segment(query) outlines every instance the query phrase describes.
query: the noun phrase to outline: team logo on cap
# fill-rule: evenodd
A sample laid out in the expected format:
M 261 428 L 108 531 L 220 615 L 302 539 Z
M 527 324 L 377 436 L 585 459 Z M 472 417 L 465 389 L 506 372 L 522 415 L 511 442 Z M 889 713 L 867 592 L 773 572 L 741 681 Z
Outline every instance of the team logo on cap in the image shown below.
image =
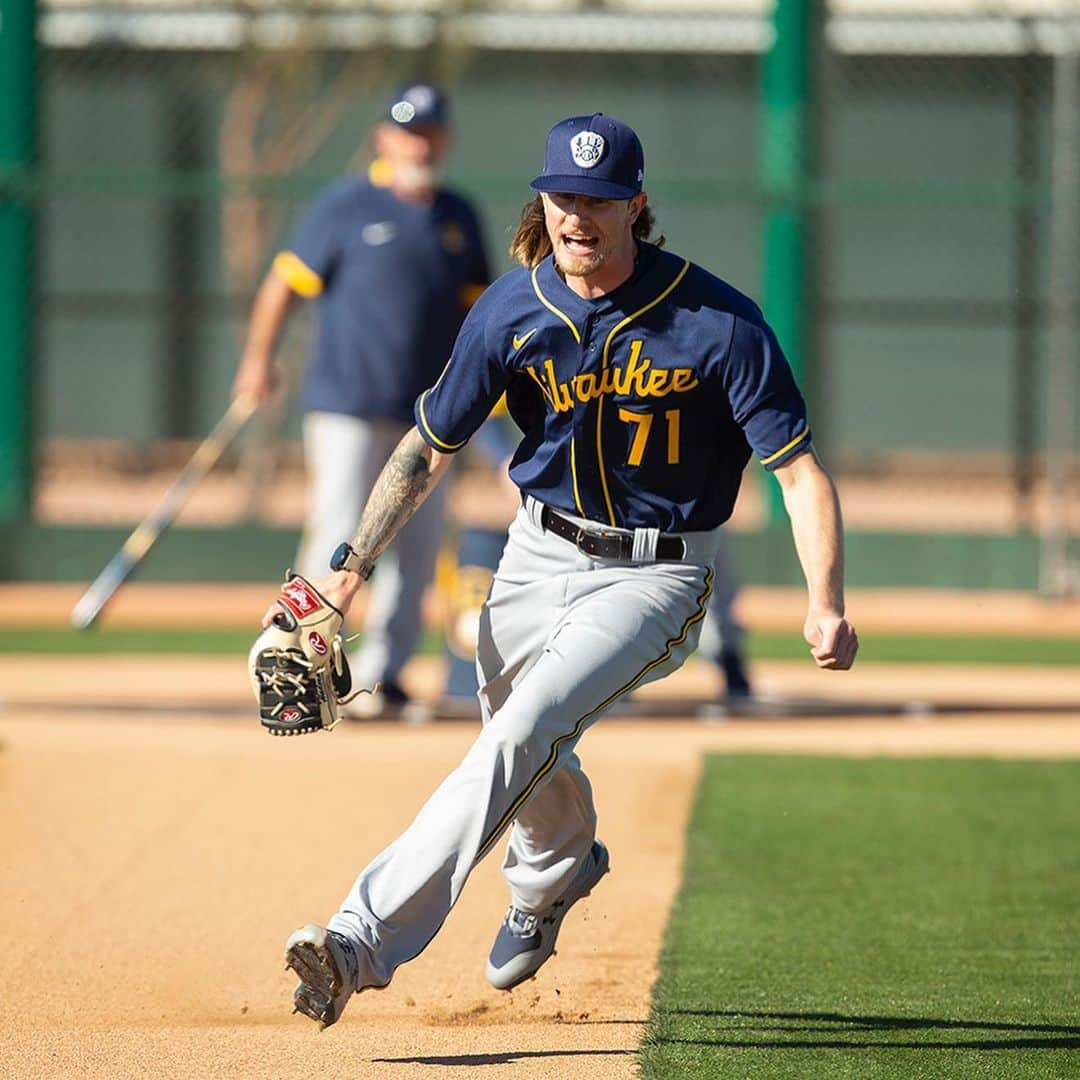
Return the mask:
M 419 84 L 406 89 L 402 95 L 402 99 L 394 104 L 390 111 L 391 117 L 400 124 L 408 124 L 420 113 L 426 113 L 433 109 L 436 103 L 436 93 L 432 87 L 423 84 Z
M 605 149 L 605 139 L 597 133 L 589 131 L 581 131 L 574 135 L 570 141 L 571 152 L 574 163 L 581 168 L 589 169 L 597 165 L 603 156 Z

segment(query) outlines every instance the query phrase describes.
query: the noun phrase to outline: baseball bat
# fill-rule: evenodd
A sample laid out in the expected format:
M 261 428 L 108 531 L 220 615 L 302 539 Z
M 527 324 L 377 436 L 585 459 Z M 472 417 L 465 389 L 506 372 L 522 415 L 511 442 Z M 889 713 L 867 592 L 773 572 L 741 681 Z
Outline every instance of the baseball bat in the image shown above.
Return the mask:
M 71 625 L 79 630 L 91 627 L 107 604 L 165 530 L 174 520 L 195 487 L 211 470 L 257 409 L 255 399 L 246 394 L 234 399 L 223 417 L 199 446 L 152 511 L 135 529 L 74 606 L 70 618 Z

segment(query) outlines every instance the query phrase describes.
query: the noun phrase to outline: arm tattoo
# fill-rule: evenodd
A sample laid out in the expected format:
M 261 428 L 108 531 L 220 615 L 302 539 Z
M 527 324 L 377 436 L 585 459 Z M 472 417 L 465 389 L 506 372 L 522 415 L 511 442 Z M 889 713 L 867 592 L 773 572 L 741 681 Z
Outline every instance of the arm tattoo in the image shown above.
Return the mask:
M 432 487 L 431 467 L 432 451 L 416 430 L 412 429 L 401 441 L 385 465 L 368 500 L 352 543 L 355 550 L 372 562 L 387 548 L 393 538 L 409 519 Z

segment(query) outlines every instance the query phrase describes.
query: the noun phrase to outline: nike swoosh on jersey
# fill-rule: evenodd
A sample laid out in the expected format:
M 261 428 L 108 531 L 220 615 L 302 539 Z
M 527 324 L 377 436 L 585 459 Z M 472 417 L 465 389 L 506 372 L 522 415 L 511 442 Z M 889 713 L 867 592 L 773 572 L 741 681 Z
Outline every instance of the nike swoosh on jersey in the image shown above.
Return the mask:
M 513 350 L 519 350 L 536 332 L 537 328 L 534 328 L 521 337 L 515 335 L 512 340 Z
M 364 242 L 370 246 L 380 246 L 394 240 L 397 230 L 393 222 L 386 221 L 367 224 L 362 230 L 361 235 Z

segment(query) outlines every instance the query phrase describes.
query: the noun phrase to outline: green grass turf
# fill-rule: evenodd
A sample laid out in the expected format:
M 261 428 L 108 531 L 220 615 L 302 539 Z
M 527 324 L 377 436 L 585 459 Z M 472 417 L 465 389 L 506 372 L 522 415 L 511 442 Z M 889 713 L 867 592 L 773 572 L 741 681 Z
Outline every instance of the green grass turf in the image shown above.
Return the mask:
M 103 627 L 82 631 L 61 627 L 22 628 L 0 630 L 0 654 L 25 653 L 90 654 L 197 654 L 204 655 L 247 654 L 258 631 L 257 626 L 250 629 L 223 628 L 189 629 L 165 628 L 115 628 Z M 422 651 L 435 653 L 442 650 L 442 636 L 434 632 L 427 632 L 421 644 Z
M 67 627 L 9 628 L 0 630 L 0 653 L 185 653 L 216 654 L 247 652 L 257 628 L 157 629 L 129 629 L 104 627 L 81 632 Z M 859 658 L 866 661 L 1070 665 L 1080 664 L 1080 640 L 1067 638 L 930 636 L 926 635 L 864 635 Z M 809 653 L 798 632 L 788 634 L 757 632 L 749 634 L 749 653 L 752 660 L 806 660 Z M 443 651 L 441 633 L 428 631 L 422 643 L 422 652 L 435 653 Z
M 643 1077 L 829 1080 L 1016 1080 L 1080 1076 L 1080 762 L 784 758 L 747 755 L 708 758 L 690 830 L 684 884 L 671 916 L 641 1058 Z
M 924 634 L 867 634 L 860 635 L 860 660 L 867 661 L 934 663 L 969 663 L 1063 665 L 1080 665 L 1080 638 L 934 635 Z M 800 633 L 781 634 L 752 631 L 748 636 L 750 659 L 771 660 L 806 659 L 808 651 Z

